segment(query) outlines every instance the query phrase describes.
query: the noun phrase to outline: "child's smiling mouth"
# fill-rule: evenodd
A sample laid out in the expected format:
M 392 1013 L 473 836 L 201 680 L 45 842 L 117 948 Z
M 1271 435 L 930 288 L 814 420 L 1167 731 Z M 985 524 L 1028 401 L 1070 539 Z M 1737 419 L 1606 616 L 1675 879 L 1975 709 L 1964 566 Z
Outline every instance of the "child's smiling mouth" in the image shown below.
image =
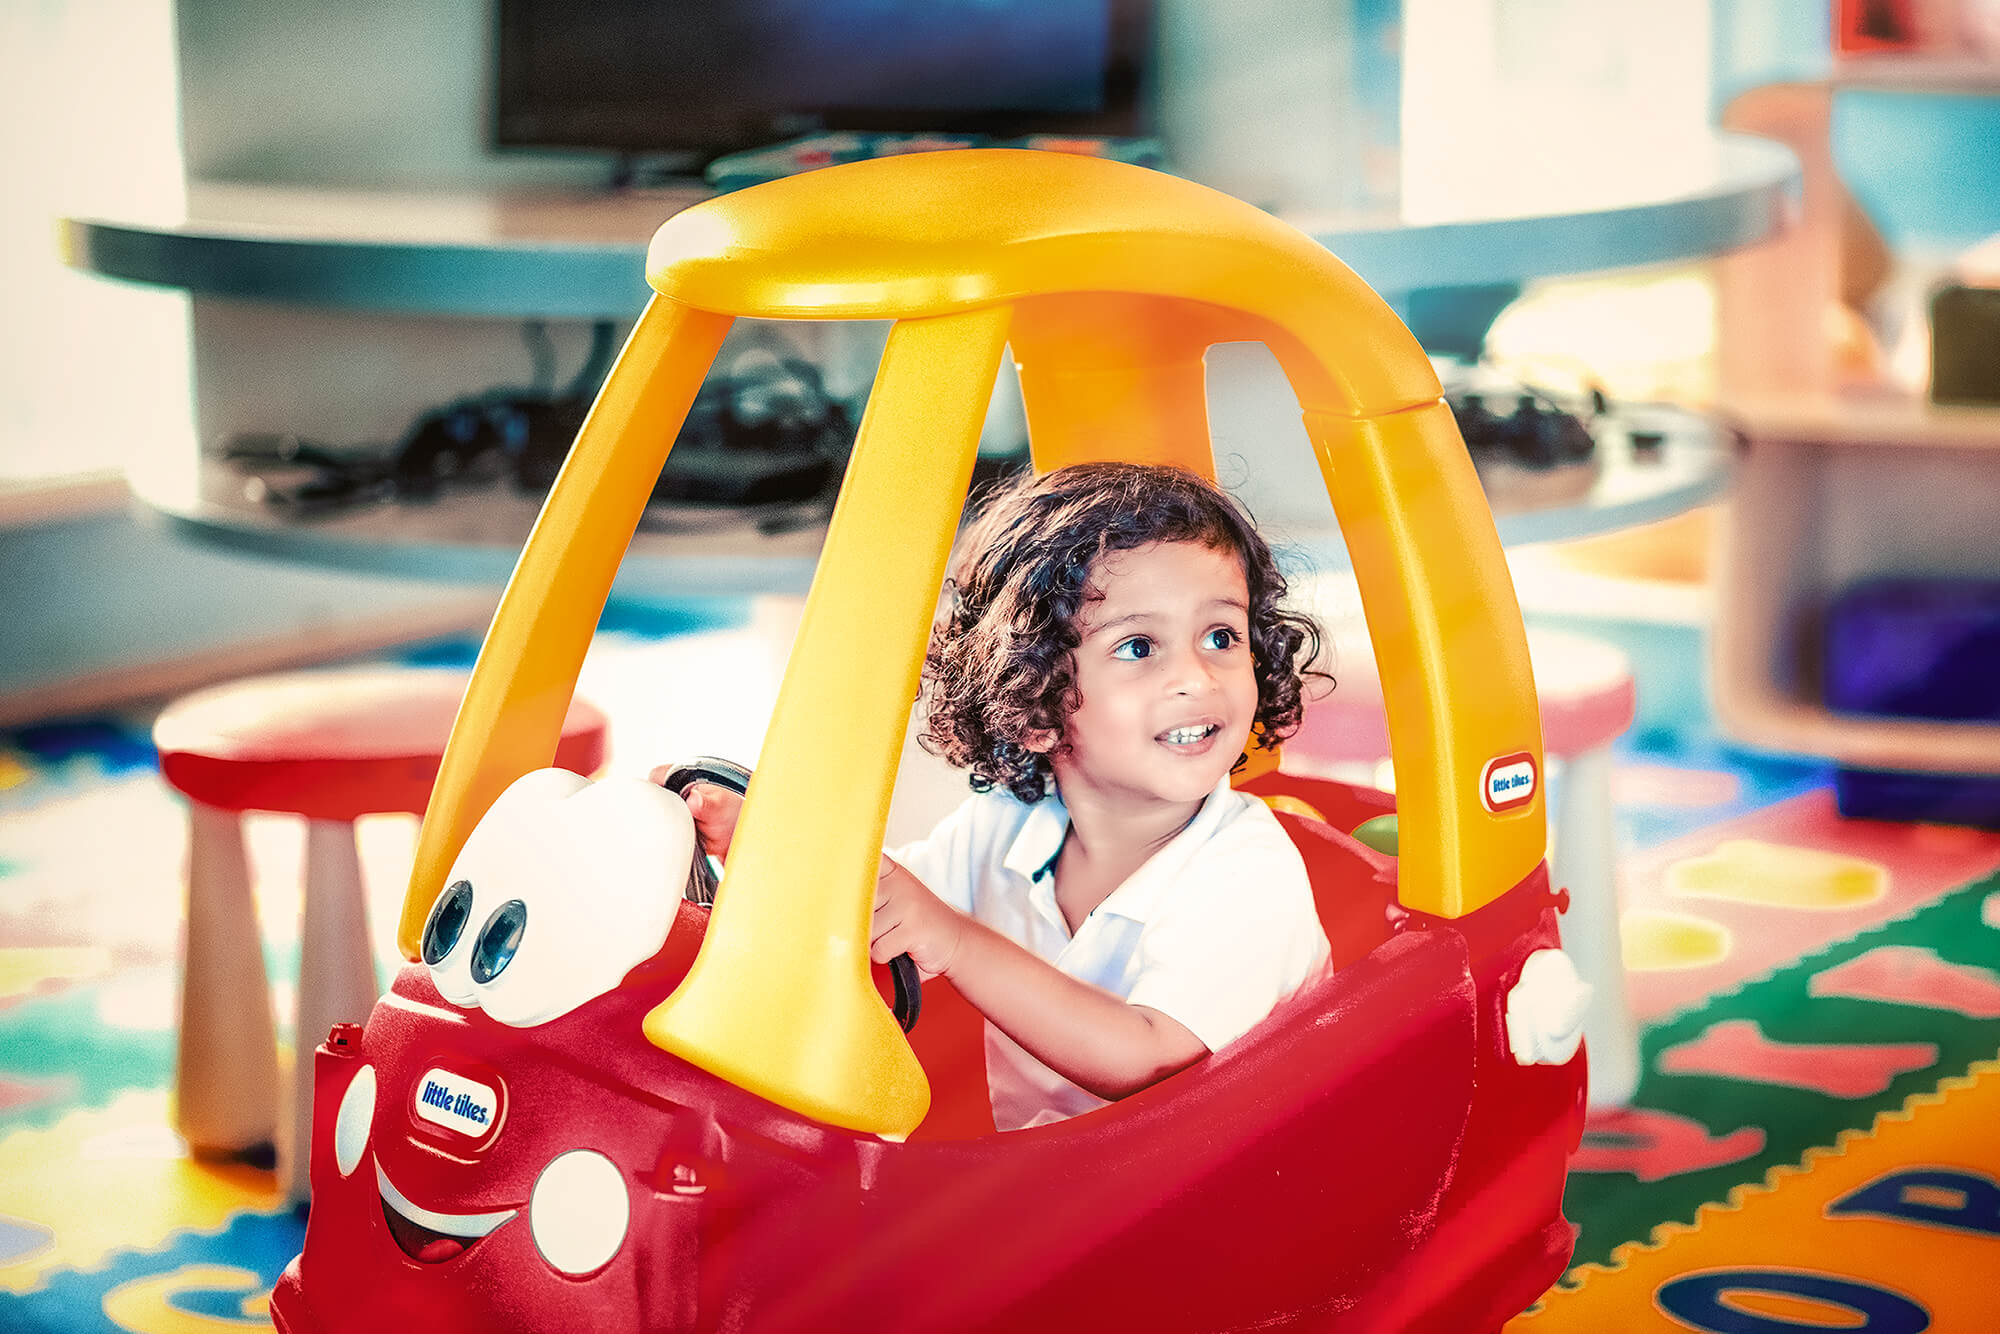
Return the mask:
M 1207 751 L 1215 736 L 1221 731 L 1221 724 L 1212 721 L 1174 727 L 1158 735 L 1156 740 L 1180 752 L 1197 754 Z

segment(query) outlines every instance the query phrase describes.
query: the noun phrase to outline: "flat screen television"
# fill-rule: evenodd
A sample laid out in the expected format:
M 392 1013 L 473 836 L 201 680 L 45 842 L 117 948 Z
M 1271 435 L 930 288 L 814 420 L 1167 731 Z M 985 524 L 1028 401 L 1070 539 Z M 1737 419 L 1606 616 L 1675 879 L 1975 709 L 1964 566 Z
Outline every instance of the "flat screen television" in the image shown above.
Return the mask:
M 924 131 L 1009 137 L 1032 134 L 1137 135 L 1146 133 L 1143 86 L 1152 62 L 1152 0 L 590 0 L 498 0 L 493 129 L 500 146 L 587 149 L 658 158 L 666 165 L 697 168 L 715 157 L 823 130 Z

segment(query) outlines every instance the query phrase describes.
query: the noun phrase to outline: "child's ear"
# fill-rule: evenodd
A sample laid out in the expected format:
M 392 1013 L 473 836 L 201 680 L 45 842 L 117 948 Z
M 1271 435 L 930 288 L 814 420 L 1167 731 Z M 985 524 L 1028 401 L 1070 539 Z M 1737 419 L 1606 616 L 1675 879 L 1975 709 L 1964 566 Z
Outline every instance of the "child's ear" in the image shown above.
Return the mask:
M 1054 750 L 1060 738 L 1060 734 L 1054 730 L 1045 729 L 1028 732 L 1023 738 L 1022 745 L 1030 752 L 1041 755 L 1047 755 Z

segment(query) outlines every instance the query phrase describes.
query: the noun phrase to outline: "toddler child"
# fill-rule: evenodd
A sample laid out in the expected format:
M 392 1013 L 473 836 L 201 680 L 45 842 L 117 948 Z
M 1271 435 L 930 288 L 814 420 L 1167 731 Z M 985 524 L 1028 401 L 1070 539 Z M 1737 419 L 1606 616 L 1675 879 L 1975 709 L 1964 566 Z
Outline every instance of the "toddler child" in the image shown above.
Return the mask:
M 1055 470 L 1001 490 L 966 533 L 966 559 L 926 658 L 927 749 L 970 771 L 974 794 L 926 838 L 884 856 L 873 910 L 871 956 L 879 963 L 908 952 L 923 976 L 946 976 L 985 1017 L 989 1092 L 998 1129 L 1024 1128 L 1077 1114 L 1152 1085 L 1240 1036 L 1325 965 L 1329 955 L 1301 857 L 1266 805 L 1228 785 L 1252 737 L 1277 741 L 1299 723 L 1303 680 L 1320 640 L 1313 622 L 1279 606 L 1287 588 L 1267 545 L 1232 498 L 1192 472 L 1160 466 L 1100 462 Z M 699 783 L 687 795 L 707 848 L 726 849 L 741 798 Z

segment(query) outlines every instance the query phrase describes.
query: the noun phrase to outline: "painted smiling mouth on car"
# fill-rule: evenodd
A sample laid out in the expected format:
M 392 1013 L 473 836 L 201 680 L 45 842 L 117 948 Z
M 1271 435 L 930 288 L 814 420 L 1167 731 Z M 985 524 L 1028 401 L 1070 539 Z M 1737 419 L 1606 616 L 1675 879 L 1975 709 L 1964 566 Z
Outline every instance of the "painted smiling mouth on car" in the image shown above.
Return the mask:
M 463 1255 L 519 1212 L 516 1208 L 475 1214 L 449 1214 L 426 1209 L 413 1203 L 396 1188 L 378 1162 L 376 1170 L 385 1220 L 399 1248 L 412 1259 L 425 1264 L 441 1264 Z

